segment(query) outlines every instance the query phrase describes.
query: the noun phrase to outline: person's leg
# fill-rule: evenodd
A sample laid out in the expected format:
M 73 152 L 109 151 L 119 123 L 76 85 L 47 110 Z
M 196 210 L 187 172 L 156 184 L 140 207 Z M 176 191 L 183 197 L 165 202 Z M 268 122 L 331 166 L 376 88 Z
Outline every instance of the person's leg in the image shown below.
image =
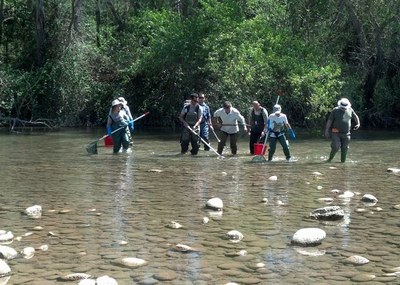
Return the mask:
M 328 159 L 327 162 L 331 162 L 338 151 L 340 147 L 341 143 L 340 142 L 340 138 L 338 133 L 332 133 L 331 138 L 331 151 Z
M 181 153 L 183 154 L 187 152 L 189 147 L 190 133 L 190 132 L 187 128 L 183 128 L 181 138 Z
M 268 161 L 271 161 L 275 152 L 276 148 L 277 137 L 276 139 L 276 137 L 269 137 L 269 142 L 268 157 Z
M 197 155 L 200 145 L 199 137 L 196 135 L 192 133 L 190 133 L 190 139 L 191 147 L 192 147 L 191 151 L 190 151 L 192 155 Z
M 121 130 L 112 134 L 113 144 L 113 153 L 118 153 L 121 147 L 122 141 L 122 130 Z
M 238 133 L 233 133 L 235 134 L 230 134 L 230 143 L 231 153 L 234 155 L 238 154 L 237 153 L 237 147 Z
M 285 135 L 283 135 L 278 138 L 278 139 L 283 149 L 284 155 L 285 153 L 286 160 L 290 160 L 291 157 L 289 147 L 287 143 L 287 141 Z
M 222 155 L 223 150 L 225 146 L 228 135 L 226 132 L 221 132 L 220 138 L 220 142 L 218 144 L 218 148 L 217 152 L 221 155 Z
M 121 143 L 124 151 L 127 151 L 129 149 L 130 141 L 127 131 L 126 133 L 125 131 L 123 135 L 122 133 L 121 139 Z
M 341 137 L 341 161 L 343 164 L 346 160 L 348 150 L 349 146 L 350 139 L 350 135 L 344 134 L 342 134 Z
M 205 125 L 202 125 L 200 129 L 200 135 L 203 140 L 209 144 L 209 127 L 206 123 Z M 210 149 L 205 143 L 204 145 L 204 149 L 205 151 L 209 151 Z
M 261 133 L 255 132 L 251 132 L 250 136 L 249 143 L 250 154 L 254 155 L 254 144 L 257 143 L 261 135 Z

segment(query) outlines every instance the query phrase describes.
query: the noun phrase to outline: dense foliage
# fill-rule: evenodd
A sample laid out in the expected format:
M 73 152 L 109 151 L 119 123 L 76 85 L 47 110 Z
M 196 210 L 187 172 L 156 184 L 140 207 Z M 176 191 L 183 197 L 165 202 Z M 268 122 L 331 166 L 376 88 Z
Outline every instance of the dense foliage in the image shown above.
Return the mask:
M 147 123 L 154 125 L 174 125 L 184 99 L 193 91 L 204 91 L 212 108 L 219 108 L 223 100 L 229 100 L 246 115 L 253 100 L 258 100 L 270 110 L 276 99 L 278 92 L 282 92 L 281 103 L 292 124 L 314 128 L 323 125 L 327 113 L 341 97 L 348 97 L 359 114 L 365 127 L 400 126 L 400 7 L 396 0 L 339 0 L 333 1 L 311 0 L 194 0 L 166 1 L 132 0 L 128 1 L 96 0 L 49 1 L 37 0 L 0 0 L 0 116 L 11 116 L 27 120 L 41 118 L 57 119 L 62 125 L 72 126 L 104 124 L 111 100 L 119 96 L 126 97 L 135 115 L 149 110 L 152 114 Z

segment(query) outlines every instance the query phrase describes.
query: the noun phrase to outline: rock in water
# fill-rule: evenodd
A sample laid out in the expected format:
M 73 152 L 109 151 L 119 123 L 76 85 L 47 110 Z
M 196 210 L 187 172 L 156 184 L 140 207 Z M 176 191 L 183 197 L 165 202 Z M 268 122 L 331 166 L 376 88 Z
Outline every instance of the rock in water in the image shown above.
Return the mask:
M 148 263 L 144 260 L 139 258 L 131 257 L 125 257 L 127 258 L 122 258 L 121 263 L 121 264 L 128 267 L 133 267 L 131 268 L 142 266 Z
M 29 207 L 25 209 L 25 214 L 31 217 L 36 218 L 40 218 L 42 214 L 42 207 L 39 205 L 36 205 Z
M 351 263 L 357 265 L 361 265 L 369 263 L 369 260 L 366 258 L 358 255 L 354 255 L 349 257 L 344 261 L 347 263 Z
M 365 194 L 361 199 L 361 201 L 368 203 L 374 203 L 378 202 L 378 199 L 374 196 L 370 194 Z
M 0 245 L 0 258 L 6 259 L 9 260 L 14 258 L 18 255 L 17 251 L 10 247 L 6 246 Z
M 98 277 L 96 280 L 96 284 L 99 285 L 118 285 L 117 281 L 113 278 L 110 277 L 106 275 L 104 276 Z
M 238 242 L 242 240 L 244 237 L 242 233 L 236 230 L 233 230 L 226 233 L 226 235 L 230 241 L 234 242 Z
M 223 208 L 223 203 L 221 199 L 219 198 L 212 198 L 208 200 L 206 204 L 206 207 L 217 211 L 221 211 Z
M 328 207 L 319 208 L 315 210 L 314 210 L 310 213 L 310 217 L 320 220 L 325 220 L 332 221 L 339 220 L 344 218 L 344 211 L 338 206 L 326 206 Z
M 8 231 L 0 230 L 0 243 L 11 243 L 14 238 L 14 236 L 11 231 Z
M 65 281 L 75 281 L 85 279 L 91 278 L 91 275 L 84 273 L 72 273 L 59 278 L 62 280 Z
M 325 231 L 321 229 L 317 228 L 304 228 L 299 230 L 293 235 L 292 239 L 292 243 L 295 244 L 303 246 L 313 246 L 321 244 L 324 239 L 325 239 L 326 235 Z
M 3 277 L 9 275 L 11 273 L 11 269 L 6 262 L 1 259 L 0 260 L 0 277 Z

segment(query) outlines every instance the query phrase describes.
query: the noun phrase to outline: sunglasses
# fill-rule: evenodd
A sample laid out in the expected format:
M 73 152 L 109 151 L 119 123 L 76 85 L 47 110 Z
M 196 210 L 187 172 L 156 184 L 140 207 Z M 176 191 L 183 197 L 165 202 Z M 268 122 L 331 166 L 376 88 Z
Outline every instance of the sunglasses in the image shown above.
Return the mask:
M 205 97 L 197 97 L 200 99 L 205 99 Z

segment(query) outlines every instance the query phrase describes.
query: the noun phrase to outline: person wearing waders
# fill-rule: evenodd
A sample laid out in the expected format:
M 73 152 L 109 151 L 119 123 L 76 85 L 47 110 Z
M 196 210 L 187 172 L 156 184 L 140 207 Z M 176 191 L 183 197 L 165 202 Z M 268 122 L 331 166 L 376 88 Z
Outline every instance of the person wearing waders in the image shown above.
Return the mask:
M 132 137 L 131 133 L 132 134 L 134 130 L 134 120 L 127 102 L 124 97 L 119 97 L 118 99 L 122 104 L 122 110 L 125 111 L 128 116 L 129 120 L 129 124 L 127 130 L 126 130 L 130 144 L 131 145 L 133 144 Z
M 123 104 L 117 99 L 112 101 L 111 112 L 108 117 L 107 124 L 107 134 L 112 135 L 113 143 L 113 153 L 118 153 L 122 145 L 123 152 L 128 152 L 129 148 L 129 139 L 126 130 L 128 125 L 130 121 L 129 117 L 126 113 L 122 108 Z M 121 129 L 113 133 L 112 132 L 120 128 Z
M 355 112 L 351 107 L 350 101 L 346 98 L 343 98 L 338 101 L 338 106 L 333 109 L 330 114 L 327 121 L 325 129 L 325 137 L 331 139 L 331 151 L 328 160 L 325 162 L 331 162 L 340 148 L 341 152 L 341 161 L 343 164 L 346 160 L 350 140 L 351 136 L 350 129 L 351 131 L 351 121 L 354 120 L 355 124 L 353 129 L 356 130 L 360 127 L 360 122 L 359 118 Z
M 278 140 L 281 145 L 287 162 L 291 162 L 291 156 L 288 144 L 286 138 L 285 133 L 285 129 L 288 129 L 291 136 L 294 136 L 294 134 L 289 123 L 286 115 L 281 112 L 281 106 L 277 103 L 273 108 L 273 113 L 268 117 L 269 135 L 268 161 L 271 161 L 276 149 L 276 144 Z
M 179 118 L 180 122 L 182 123 L 184 127 L 182 131 L 181 139 L 180 144 L 181 142 L 181 154 L 185 154 L 189 148 L 189 143 L 191 143 L 191 148 L 190 152 L 193 156 L 197 154 L 200 146 L 199 136 L 193 133 L 189 128 L 190 128 L 195 132 L 199 132 L 199 128 L 202 118 L 202 110 L 198 102 L 198 96 L 195 92 L 190 95 L 191 99 L 191 103 L 182 108 Z
M 231 101 L 226 101 L 223 103 L 223 107 L 214 112 L 214 120 L 217 126 L 221 126 L 220 130 L 221 132 L 220 142 L 218 144 L 218 148 L 217 152 L 222 155 L 228 136 L 229 136 L 231 153 L 236 156 L 238 150 L 237 143 L 239 135 L 239 122 L 243 127 L 244 132 L 247 132 L 247 129 L 245 119 L 237 109 L 232 107 Z
M 249 144 L 250 154 L 254 156 L 254 144 L 258 142 L 261 137 L 264 137 L 265 133 L 264 131 L 266 122 L 267 122 L 268 118 L 268 113 L 266 109 L 262 107 L 261 106 L 258 101 L 253 101 L 252 103 L 253 107 L 252 107 L 249 121 L 250 123 L 250 127 L 248 131 L 249 133 L 250 139 Z
M 213 129 L 211 118 L 211 114 L 209 106 L 205 103 L 205 94 L 203 93 L 199 93 L 198 100 L 199 98 L 199 104 L 202 110 L 202 120 L 200 126 L 200 136 L 203 140 L 209 144 L 209 129 Z M 210 147 L 205 144 L 204 145 L 204 151 L 209 151 Z

